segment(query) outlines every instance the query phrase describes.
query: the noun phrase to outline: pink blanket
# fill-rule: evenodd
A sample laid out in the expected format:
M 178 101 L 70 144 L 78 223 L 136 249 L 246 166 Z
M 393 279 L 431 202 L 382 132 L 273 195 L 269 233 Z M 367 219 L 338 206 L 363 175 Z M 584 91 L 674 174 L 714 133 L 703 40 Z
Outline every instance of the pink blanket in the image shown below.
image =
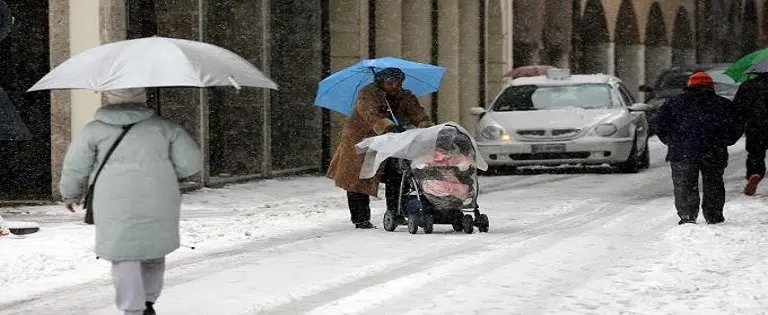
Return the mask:
M 460 182 L 452 173 L 445 171 L 447 172 L 443 172 L 443 180 L 426 180 L 422 183 L 422 187 L 425 193 L 440 197 L 453 196 L 462 200 L 469 198 L 469 186 Z

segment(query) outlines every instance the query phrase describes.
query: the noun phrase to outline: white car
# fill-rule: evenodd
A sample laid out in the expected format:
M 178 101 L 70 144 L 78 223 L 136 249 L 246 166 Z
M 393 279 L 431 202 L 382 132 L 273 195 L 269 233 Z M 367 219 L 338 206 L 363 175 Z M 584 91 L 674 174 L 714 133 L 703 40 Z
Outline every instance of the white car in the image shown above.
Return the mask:
M 481 107 L 472 108 L 470 113 L 481 117 L 477 129 L 476 138 L 480 153 L 491 168 L 503 166 L 512 167 L 534 165 L 595 165 L 608 164 L 619 168 L 621 172 L 634 173 L 649 166 L 648 139 L 648 123 L 644 111 L 649 110 L 649 105 L 642 103 L 637 103 L 618 77 L 600 74 L 588 75 L 571 75 L 567 69 L 552 69 L 544 76 L 517 78 L 506 85 L 487 110 Z

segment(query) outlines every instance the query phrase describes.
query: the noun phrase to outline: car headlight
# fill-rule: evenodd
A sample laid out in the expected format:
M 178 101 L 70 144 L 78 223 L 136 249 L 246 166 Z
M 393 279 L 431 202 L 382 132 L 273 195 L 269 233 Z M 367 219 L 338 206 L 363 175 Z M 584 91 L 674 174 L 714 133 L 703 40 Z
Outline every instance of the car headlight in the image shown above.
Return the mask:
M 612 124 L 603 124 L 596 126 L 594 130 L 597 135 L 601 136 L 606 137 L 610 136 L 614 134 L 618 131 L 618 127 L 616 125 Z
M 488 126 L 484 128 L 483 128 L 481 132 L 481 135 L 485 138 L 490 140 L 494 140 L 498 139 L 503 135 L 504 131 L 504 130 L 499 127 L 495 126 Z

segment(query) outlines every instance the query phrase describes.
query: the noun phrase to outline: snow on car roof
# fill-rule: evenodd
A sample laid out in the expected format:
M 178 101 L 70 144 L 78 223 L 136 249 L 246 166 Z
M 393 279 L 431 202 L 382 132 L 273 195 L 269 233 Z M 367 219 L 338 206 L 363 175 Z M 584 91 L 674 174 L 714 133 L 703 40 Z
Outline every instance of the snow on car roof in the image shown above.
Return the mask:
M 563 79 L 556 79 L 545 76 L 524 77 L 515 79 L 508 83 L 507 86 L 526 85 L 569 85 L 591 83 L 600 84 L 604 84 L 612 82 L 620 82 L 620 79 L 612 75 L 600 74 L 579 74 L 575 75 L 571 75 L 567 78 Z

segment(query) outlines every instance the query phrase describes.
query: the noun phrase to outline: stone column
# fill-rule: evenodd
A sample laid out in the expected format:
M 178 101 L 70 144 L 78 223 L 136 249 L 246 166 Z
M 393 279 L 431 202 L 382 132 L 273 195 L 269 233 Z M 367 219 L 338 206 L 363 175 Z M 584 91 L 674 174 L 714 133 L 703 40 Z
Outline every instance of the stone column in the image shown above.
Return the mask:
M 63 161 L 69 143 L 71 139 L 71 93 L 67 90 L 56 90 L 51 92 L 51 158 L 52 180 L 52 196 L 56 199 L 60 199 L 59 183 Z M 50 0 L 49 5 L 50 46 L 50 58 L 51 70 L 70 57 L 70 41 L 69 0 Z
M 402 58 L 413 61 L 429 64 L 431 60 L 432 47 L 431 16 L 431 0 L 407 0 L 402 2 L 402 17 L 401 42 Z M 421 97 L 420 102 L 425 108 L 428 115 L 431 111 L 432 96 Z
M 460 94 L 463 89 L 460 84 L 460 30 L 460 11 L 459 0 L 441 0 L 438 4 L 439 8 L 438 27 L 438 64 L 443 67 L 447 68 L 438 96 L 439 104 L 437 122 L 440 123 L 448 121 L 453 121 L 460 122 Z
M 645 52 L 645 46 L 641 44 L 623 44 L 615 46 L 615 75 L 620 78 L 634 96 L 636 100 L 640 100 L 638 91 L 639 85 L 645 81 L 645 62 L 644 58 Z
M 468 130 L 474 130 L 477 123 L 477 117 L 470 114 L 469 109 L 479 105 L 480 79 L 480 69 L 479 56 L 480 50 L 479 29 L 479 3 L 475 0 L 460 0 L 460 19 L 459 29 L 460 33 L 459 44 L 460 51 L 459 66 L 459 77 L 460 95 L 458 107 L 460 120 L 458 122 Z
M 587 74 L 598 73 L 610 74 L 610 75 L 614 74 L 614 43 L 600 43 L 596 44 L 585 45 L 583 49 L 583 57 L 582 72 Z
M 512 44 L 510 40 L 507 44 L 507 32 L 504 19 L 507 13 L 503 10 L 502 1 L 496 0 L 488 0 L 486 8 L 486 62 L 485 66 L 486 82 L 486 106 L 489 105 L 500 91 L 504 83 L 504 74 L 508 71 L 511 66 L 507 64 L 505 51 L 505 47 Z
M 76 55 L 88 49 L 99 46 L 101 43 L 100 34 L 100 1 L 69 1 L 69 50 L 71 55 Z M 71 90 L 71 113 L 71 127 L 70 131 L 73 138 L 77 136 L 85 125 L 92 120 L 95 112 L 101 105 L 101 101 L 100 94 L 85 90 Z
M 126 0 L 101 0 L 99 7 L 100 40 L 101 44 L 105 44 L 125 40 L 127 37 L 127 7 Z
M 368 58 L 368 1 L 354 0 L 331 0 L 330 4 L 331 52 L 331 72 L 335 72 L 341 70 L 358 62 L 362 59 Z M 343 115 L 333 112 L 331 113 L 331 150 L 333 151 L 338 147 L 341 133 L 345 119 Z
M 402 56 L 403 10 L 402 0 L 387 0 L 385 1 L 376 1 L 375 13 L 376 21 L 376 58 L 391 56 L 396 57 Z

